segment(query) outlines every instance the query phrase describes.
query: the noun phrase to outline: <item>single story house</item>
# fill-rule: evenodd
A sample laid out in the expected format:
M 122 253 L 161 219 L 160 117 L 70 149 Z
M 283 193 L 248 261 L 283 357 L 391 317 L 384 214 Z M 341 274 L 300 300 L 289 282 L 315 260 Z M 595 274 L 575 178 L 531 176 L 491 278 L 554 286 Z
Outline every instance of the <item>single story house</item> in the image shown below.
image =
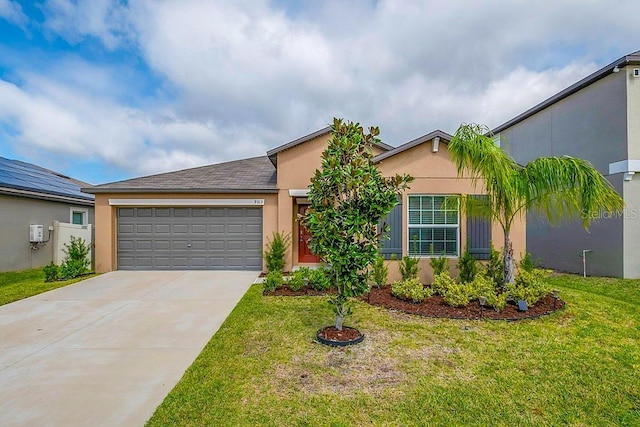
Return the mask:
M 235 269 L 260 270 L 264 268 L 262 254 L 274 231 L 292 234 L 292 246 L 286 258 L 286 269 L 317 264 L 320 260 L 309 251 L 307 243 L 310 236 L 296 219 L 308 206 L 307 189 L 314 172 L 321 164 L 321 156 L 331 136 L 328 127 L 270 150 L 263 156 L 99 185 L 82 190 L 96 196 L 96 270 L 102 272 L 120 269 L 154 270 L 159 269 Z M 396 148 L 380 143 L 374 149 L 375 161 L 383 175 L 390 176 L 396 173 L 408 173 L 416 179 L 404 193 L 398 205 L 386 220 L 391 225 L 390 240 L 384 242 L 384 253 L 389 258 L 393 253 L 399 258 L 408 254 L 420 257 L 421 280 L 430 280 L 429 257 L 443 253 L 452 259 L 452 266 L 467 247 L 480 258 L 486 259 L 490 240 L 497 249 L 503 246 L 503 236 L 499 225 L 464 217 L 456 210 L 446 209 L 442 202 L 449 195 L 478 193 L 470 178 L 458 176 L 455 166 L 449 159 L 447 145 L 452 136 L 440 131 L 435 131 Z M 512 231 L 515 255 L 519 256 L 525 252 L 525 223 L 523 218 Z M 391 279 L 397 277 L 397 268 L 392 264 Z
M 0 248 L 0 271 L 14 271 L 42 267 L 59 258 L 59 248 L 64 244 L 63 240 L 58 241 L 55 227 L 58 223 L 71 224 L 81 228 L 89 227 L 94 221 L 94 195 L 81 192 L 81 188 L 90 185 L 56 172 L 32 164 L 0 157 L 0 234 L 2 241 Z M 38 232 L 38 236 L 31 236 L 32 225 Z

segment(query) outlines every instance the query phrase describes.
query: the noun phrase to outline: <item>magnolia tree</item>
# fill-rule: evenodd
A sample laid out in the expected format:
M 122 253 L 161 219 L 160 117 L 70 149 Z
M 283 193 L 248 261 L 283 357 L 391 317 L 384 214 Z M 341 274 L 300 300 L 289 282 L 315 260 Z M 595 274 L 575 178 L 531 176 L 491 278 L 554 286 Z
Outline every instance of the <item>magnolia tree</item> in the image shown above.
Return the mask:
M 448 145 L 449 154 L 456 165 L 459 174 L 468 173 L 475 183 L 483 186 L 483 192 L 487 194 L 487 198 L 462 197 L 460 207 L 470 215 L 492 219 L 501 225 L 504 233 L 503 264 L 504 284 L 513 282 L 515 271 L 511 234 L 512 225 L 517 218 L 528 210 L 546 214 L 550 222 L 557 222 L 564 218 L 581 218 L 584 229 L 589 226 L 590 220 L 603 211 L 622 211 L 624 203 L 622 199 L 611 185 L 588 161 L 567 156 L 538 158 L 523 166 L 518 164 L 500 148 L 496 145 L 489 135 L 489 128 L 476 124 L 462 124 Z
M 308 197 L 311 204 L 301 221 L 311 234 L 310 249 L 330 265 L 338 290 L 337 295 L 330 300 L 336 315 L 335 327 L 341 331 L 344 317 L 349 313 L 348 298 L 363 295 L 368 289 L 368 269 L 378 254 L 380 234 L 377 227 L 380 219 L 386 216 L 397 203 L 397 197 L 412 179 L 409 175 L 388 177 L 383 177 L 373 163 L 372 146 L 378 142 L 379 129 L 372 126 L 366 134 L 358 123 L 344 122 L 340 119 L 334 119 L 331 138 L 327 148 L 322 154 L 321 169 L 316 171 L 309 187 Z

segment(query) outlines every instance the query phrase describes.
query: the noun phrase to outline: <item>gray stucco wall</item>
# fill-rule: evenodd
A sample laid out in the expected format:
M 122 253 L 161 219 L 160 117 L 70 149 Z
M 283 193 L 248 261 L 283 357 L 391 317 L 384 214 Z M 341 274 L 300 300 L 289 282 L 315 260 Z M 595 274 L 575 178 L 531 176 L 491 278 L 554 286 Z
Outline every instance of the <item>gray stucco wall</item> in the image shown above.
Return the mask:
M 541 156 L 557 156 L 568 155 L 588 160 L 610 181 L 622 195 L 622 176 L 608 176 L 609 163 L 616 162 L 627 158 L 627 132 L 626 75 L 622 72 L 610 75 L 598 81 L 500 133 L 501 146 L 522 165 Z M 607 276 L 624 276 L 623 250 L 623 217 L 598 220 L 591 226 L 589 232 L 584 231 L 579 221 L 553 226 L 530 211 L 527 216 L 527 250 L 546 267 L 577 273 L 582 273 L 582 249 L 592 250 L 587 256 L 588 274 Z
M 45 241 L 48 236 L 48 227 L 53 225 L 54 220 L 66 223 L 70 223 L 70 207 L 88 209 L 88 223 L 94 224 L 94 207 L 4 195 L 0 195 L 0 271 L 14 271 L 41 267 L 51 262 L 53 258 L 52 241 L 36 250 L 30 249 L 29 236 L 29 224 L 40 224 L 44 226 Z

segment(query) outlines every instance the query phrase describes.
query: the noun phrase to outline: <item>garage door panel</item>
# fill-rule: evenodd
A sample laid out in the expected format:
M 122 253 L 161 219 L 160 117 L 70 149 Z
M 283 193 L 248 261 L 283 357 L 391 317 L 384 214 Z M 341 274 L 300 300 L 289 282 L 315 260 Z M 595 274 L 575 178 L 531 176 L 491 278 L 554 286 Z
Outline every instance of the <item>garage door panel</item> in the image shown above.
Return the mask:
M 262 208 L 157 208 L 118 208 L 118 269 L 243 269 L 260 270 L 262 266 Z

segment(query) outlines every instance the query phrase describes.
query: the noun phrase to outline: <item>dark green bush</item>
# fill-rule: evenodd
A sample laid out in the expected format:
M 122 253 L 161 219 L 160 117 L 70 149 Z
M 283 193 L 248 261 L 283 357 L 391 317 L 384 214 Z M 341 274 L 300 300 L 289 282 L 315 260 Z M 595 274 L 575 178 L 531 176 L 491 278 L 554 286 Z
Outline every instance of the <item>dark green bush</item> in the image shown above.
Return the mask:
M 499 287 L 503 286 L 504 281 L 503 258 L 502 253 L 494 249 L 493 245 L 491 245 L 490 258 L 486 266 L 485 271 L 485 276 L 493 281 L 494 284 Z
M 519 269 L 524 271 L 531 272 L 537 268 L 537 264 L 534 260 L 530 253 L 526 252 L 518 264 Z
M 386 266 L 384 258 L 382 256 L 378 256 L 373 263 L 372 268 L 371 278 L 376 287 L 380 288 L 387 283 L 388 273 L 388 267 Z
M 431 288 L 427 288 L 416 278 L 399 282 L 397 281 L 392 284 L 391 290 L 392 294 L 398 298 L 411 301 L 417 303 L 419 303 L 432 296 L 433 292 Z
M 418 264 L 420 259 L 408 256 L 404 256 L 401 261 L 399 265 L 399 269 L 403 282 L 413 279 L 417 279 L 419 270 Z
M 83 239 L 72 236 L 69 244 L 64 244 L 65 248 L 63 251 L 66 255 L 64 260 L 59 270 L 59 278 L 65 280 L 72 279 L 88 272 L 90 265 L 89 253 L 90 249 L 90 245 L 86 244 Z
M 52 262 L 50 264 L 42 268 L 45 275 L 45 282 L 51 282 L 55 281 L 59 279 L 59 266 L 58 266 Z
M 305 285 L 307 280 L 306 278 L 307 274 L 305 270 L 300 269 L 291 273 L 288 279 L 287 283 L 289 288 L 293 291 L 298 291 L 302 289 Z
M 430 260 L 430 265 L 433 270 L 434 277 L 444 272 L 448 272 L 449 268 L 449 259 L 442 255 L 438 257 L 432 257 Z
M 310 271 L 309 279 L 309 283 L 312 288 L 317 291 L 325 291 L 331 288 L 331 281 L 328 275 L 328 271 L 324 268 L 318 268 Z
M 282 272 L 275 270 L 277 271 L 272 271 L 268 273 L 263 282 L 264 289 L 266 292 L 270 292 L 274 291 L 282 286 L 284 282 Z
M 477 275 L 478 269 L 477 261 L 469 251 L 465 251 L 463 255 L 459 260 L 457 264 L 459 271 L 460 281 L 463 283 L 471 283 Z
M 283 234 L 279 232 L 274 232 L 270 241 L 266 246 L 268 248 L 264 252 L 264 258 L 268 272 L 278 271 L 283 272 L 285 264 L 285 256 L 291 241 L 291 234 Z

